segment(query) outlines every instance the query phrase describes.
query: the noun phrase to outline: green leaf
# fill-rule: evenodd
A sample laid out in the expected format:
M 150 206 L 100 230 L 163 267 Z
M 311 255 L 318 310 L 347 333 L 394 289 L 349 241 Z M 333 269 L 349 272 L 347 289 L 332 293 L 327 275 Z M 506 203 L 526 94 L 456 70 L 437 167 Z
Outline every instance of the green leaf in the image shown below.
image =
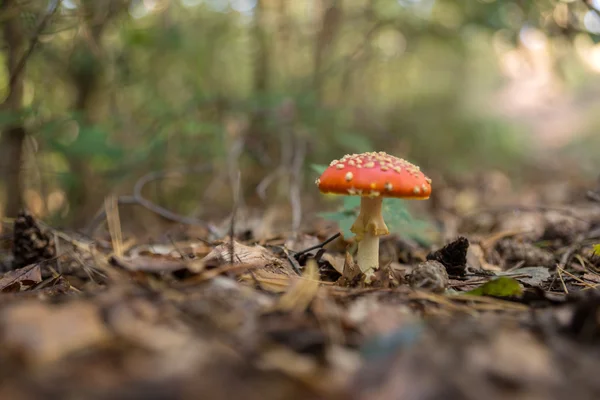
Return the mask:
M 600 244 L 597 244 L 593 246 L 593 254 L 597 256 L 600 256 Z
M 522 293 L 522 288 L 518 281 L 515 279 L 507 277 L 500 277 L 486 283 L 475 289 L 474 289 L 463 294 L 470 295 L 481 296 L 504 297 L 520 296 Z
M 416 240 L 425 245 L 431 242 L 428 232 L 432 231 L 432 227 L 428 222 L 414 219 L 408 210 L 405 201 L 395 198 L 384 198 L 382 208 L 382 216 L 391 233 L 395 233 Z M 321 217 L 338 223 L 344 237 L 349 238 L 355 235 L 349 230 L 359 214 L 361 197 L 357 196 L 344 196 L 342 209 L 336 212 L 320 213 Z
M 367 135 L 361 133 L 355 132 L 345 132 L 339 135 L 335 135 L 334 138 L 339 146 L 341 146 L 349 151 L 360 153 L 370 150 L 373 146 Z
M 315 164 L 311 164 L 310 166 L 313 171 L 320 175 L 326 170 L 328 166 L 326 165 Z

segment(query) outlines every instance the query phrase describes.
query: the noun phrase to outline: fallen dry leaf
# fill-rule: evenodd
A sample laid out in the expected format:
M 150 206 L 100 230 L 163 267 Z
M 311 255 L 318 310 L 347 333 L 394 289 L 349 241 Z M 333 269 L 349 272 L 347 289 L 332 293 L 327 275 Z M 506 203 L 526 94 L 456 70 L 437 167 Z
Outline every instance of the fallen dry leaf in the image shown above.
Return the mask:
M 204 256 L 209 253 L 211 249 L 203 242 L 179 242 L 177 243 L 162 244 L 160 243 L 139 245 L 129 250 L 128 255 L 132 258 L 140 256 L 153 256 L 157 255 L 162 256 L 166 256 L 177 259 L 182 259 L 182 253 L 185 255 L 193 255 L 197 257 Z
M 321 257 L 321 259 L 326 261 L 330 263 L 331 265 L 338 273 L 343 274 L 345 261 L 346 261 L 344 256 L 340 255 L 333 255 L 329 253 L 325 252 Z
M 498 266 L 487 262 L 483 248 L 479 244 L 475 243 L 471 243 L 468 250 L 467 255 L 467 264 L 470 268 L 475 269 L 480 269 L 488 271 L 501 271 L 502 269 Z
M 259 245 L 253 246 L 244 245 L 234 240 L 233 253 L 233 264 L 256 264 L 260 263 L 268 265 L 282 265 L 281 261 L 270 251 L 264 247 Z M 205 263 L 218 263 L 216 264 L 229 263 L 232 261 L 231 250 L 231 245 L 228 243 L 224 243 L 214 248 L 207 256 L 201 260 Z
M 273 293 L 282 293 L 286 291 L 290 283 L 290 276 L 288 275 L 270 271 L 261 270 L 259 269 L 250 274 L 245 274 L 239 279 L 243 282 L 251 284 L 257 282 L 261 289 Z
M 343 271 L 342 276 L 339 281 L 342 286 L 355 282 L 362 273 L 361 273 L 360 269 L 349 252 L 346 252 L 345 255 Z
M 583 275 L 583 279 L 588 281 L 596 283 L 600 283 L 600 275 L 593 273 L 586 273 Z
M 55 361 L 75 351 L 89 348 L 100 344 L 109 338 L 110 334 L 103 324 L 100 312 L 96 306 L 91 303 L 83 302 L 75 302 L 62 305 L 46 305 L 33 300 L 5 308 L 0 314 L 0 327 L 5 348 L 13 355 L 35 364 L 42 364 Z
M 314 259 L 310 259 L 307 263 L 302 276 L 293 278 L 293 282 L 289 288 L 280 299 L 276 306 L 277 309 L 290 312 L 303 312 L 308 307 L 315 297 L 319 289 L 319 275 L 317 263 Z
M 166 272 L 172 272 L 186 269 L 193 273 L 200 273 L 204 268 L 204 262 L 197 260 L 187 261 L 167 258 L 165 257 L 140 256 L 132 257 L 122 257 L 112 256 L 111 261 L 116 265 L 130 271 L 140 271 L 157 273 Z
M 551 275 L 547 267 L 525 267 L 512 270 L 509 272 L 502 272 L 497 274 L 500 275 L 512 276 L 519 281 L 523 282 L 531 286 L 538 287 L 546 280 L 551 277 Z M 520 275 L 527 275 L 525 276 L 518 276 Z
M 42 281 L 40 266 L 37 264 L 33 264 L 28 266 L 7 272 L 0 277 L 0 291 L 7 292 L 20 291 L 21 288 L 34 285 Z

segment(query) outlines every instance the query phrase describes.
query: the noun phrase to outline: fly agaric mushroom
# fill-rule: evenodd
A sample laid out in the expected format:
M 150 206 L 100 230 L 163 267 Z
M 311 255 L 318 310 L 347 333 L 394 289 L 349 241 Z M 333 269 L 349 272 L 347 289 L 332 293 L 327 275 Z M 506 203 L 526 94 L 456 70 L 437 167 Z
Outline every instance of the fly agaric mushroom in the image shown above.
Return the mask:
M 381 211 L 384 197 L 389 197 L 424 200 L 429 198 L 431 191 L 431 180 L 421 172 L 419 167 L 405 160 L 389 155 L 384 152 L 369 152 L 361 154 L 345 155 L 342 159 L 332 161 L 329 166 L 315 182 L 321 192 L 342 195 L 361 196 L 360 211 L 358 217 L 350 229 L 356 236 L 358 247 L 356 260 L 368 283 L 373 273 L 379 266 L 379 236 L 390 234 L 389 230 L 384 221 Z

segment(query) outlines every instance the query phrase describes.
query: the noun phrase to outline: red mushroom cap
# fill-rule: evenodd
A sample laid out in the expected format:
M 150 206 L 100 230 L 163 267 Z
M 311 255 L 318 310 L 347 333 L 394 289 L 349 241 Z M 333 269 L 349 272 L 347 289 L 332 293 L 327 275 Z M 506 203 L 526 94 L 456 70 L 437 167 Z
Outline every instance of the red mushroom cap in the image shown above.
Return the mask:
M 366 152 L 368 153 L 347 155 L 341 159 L 332 161 L 330 165 L 316 182 L 321 192 L 348 195 L 356 195 L 374 197 L 378 196 L 428 200 L 431 193 L 431 180 L 421 172 L 419 167 L 405 160 L 389 155 L 384 152 Z

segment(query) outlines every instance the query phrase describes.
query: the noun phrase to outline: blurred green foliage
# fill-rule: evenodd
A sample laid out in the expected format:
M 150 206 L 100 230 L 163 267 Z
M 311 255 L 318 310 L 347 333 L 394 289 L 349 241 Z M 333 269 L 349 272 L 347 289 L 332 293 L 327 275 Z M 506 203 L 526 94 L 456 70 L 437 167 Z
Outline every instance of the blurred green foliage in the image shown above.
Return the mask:
M 508 79 L 499 64 L 499 51 L 523 48 L 525 30 L 541 29 L 550 40 L 569 41 L 588 28 L 582 23 L 589 11 L 583 2 L 529 1 L 401 0 L 377 0 L 288 2 L 283 0 L 213 1 L 64 0 L 27 63 L 22 112 L 0 113 L 0 126 L 21 121 L 37 143 L 32 157 L 48 160 L 41 172 L 45 191 L 67 191 L 67 202 L 53 212 L 63 216 L 89 203 L 98 206 L 104 193 L 131 188 L 137 178 L 147 171 L 208 163 L 226 171 L 234 144 L 241 139 L 244 149 L 237 161 L 247 198 L 253 197 L 256 185 L 279 165 L 289 169 L 302 143 L 307 147 L 302 162 L 302 187 L 310 187 L 309 166 L 352 152 L 382 150 L 410 159 L 428 170 L 450 175 L 492 167 L 517 172 L 536 144 L 526 125 L 494 114 L 492 98 Z M 201 200 L 198 192 L 219 177 L 204 175 L 190 178 L 196 185 L 155 184 L 155 194 L 175 207 Z M 29 38 L 48 4 L 22 1 L 20 15 L 24 22 L 24 35 Z M 567 48 L 553 60 L 569 77 L 586 75 L 568 62 L 577 49 Z M 407 233 L 408 216 L 401 202 L 390 202 L 398 227 Z M 225 209 L 231 197 L 221 185 L 210 194 Z M 25 188 L 41 191 L 40 183 L 27 172 Z M 574 17 L 565 24 L 560 17 L 565 10 Z M 7 83 L 7 71 L 0 73 L 0 82 Z M 343 209 L 353 209 L 353 200 L 347 200 Z M 95 185 L 78 191 L 88 181 Z
M 383 218 L 390 232 L 415 240 L 425 246 L 431 245 L 432 241 L 431 235 L 433 228 L 431 224 L 425 220 L 413 218 L 407 207 L 406 203 L 400 199 L 392 198 L 386 198 L 383 200 L 382 211 Z M 318 214 L 325 219 L 337 222 L 340 228 L 342 234 L 347 240 L 355 235 L 349 230 L 357 218 L 360 208 L 361 196 L 343 196 L 343 204 L 340 210 L 335 212 L 323 212 Z

